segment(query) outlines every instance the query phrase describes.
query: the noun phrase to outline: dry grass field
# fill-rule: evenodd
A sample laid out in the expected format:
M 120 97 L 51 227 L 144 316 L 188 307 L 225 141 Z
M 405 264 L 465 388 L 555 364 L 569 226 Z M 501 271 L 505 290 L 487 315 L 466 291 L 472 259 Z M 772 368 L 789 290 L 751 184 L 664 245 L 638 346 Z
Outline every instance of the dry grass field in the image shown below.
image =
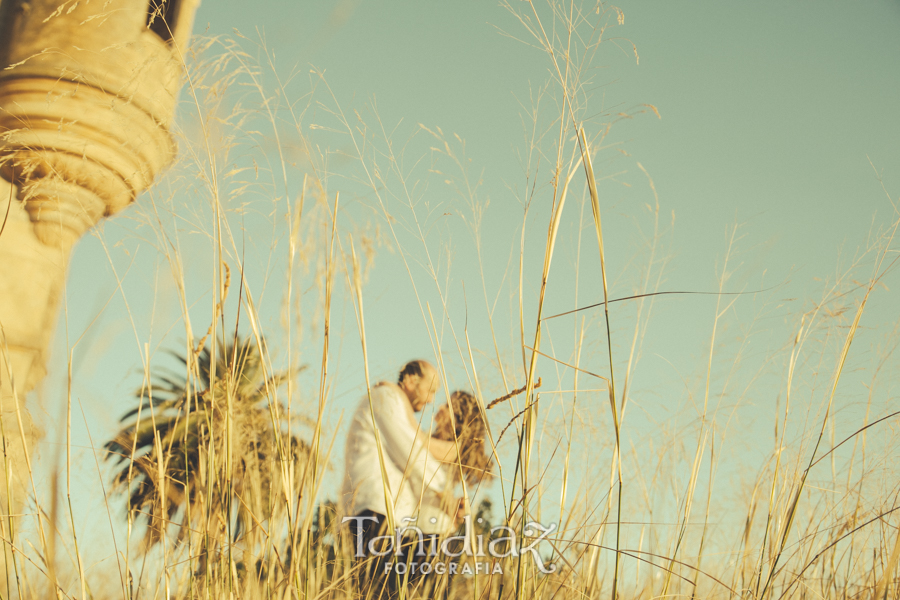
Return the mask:
M 488 202 L 479 194 L 480 166 L 471 163 L 462 140 L 431 125 L 399 129 L 380 121 L 376 108 L 346 110 L 321 71 L 279 75 L 270 49 L 251 39 L 202 38 L 185 55 L 188 77 L 179 116 L 179 161 L 122 221 L 146 251 L 153 248 L 156 274 L 137 288 L 120 287 L 141 359 L 140 390 L 112 410 L 122 419 L 119 435 L 91 439 L 94 453 L 59 452 L 48 489 L 35 492 L 38 508 L 22 522 L 29 541 L 8 558 L 9 585 L 1 597 L 348 600 L 376 594 L 357 590 L 352 544 L 334 486 L 342 467 L 339 382 L 351 376 L 372 386 L 383 375 L 372 373 L 372 266 L 390 258 L 407 288 L 415 326 L 427 330 L 446 395 L 456 379 L 475 392 L 487 416 L 497 478 L 482 489 L 461 489 L 482 544 L 512 532 L 485 557 L 461 556 L 458 576 L 440 575 L 427 590 L 401 585 L 401 596 L 517 600 L 701 598 L 755 599 L 900 598 L 897 439 L 897 314 L 869 318 L 872 302 L 890 305 L 898 252 L 896 191 L 884 190 L 890 218 L 879 218 L 858 251 L 817 284 L 820 293 L 785 307 L 777 283 L 739 277 L 744 229 L 734 226 L 717 262 L 718 290 L 683 290 L 666 280 L 671 224 L 648 172 L 640 174 L 648 199 L 631 233 L 611 229 L 604 183 L 616 179 L 623 150 L 616 137 L 619 122 L 660 116 L 648 103 L 608 109 L 594 92 L 608 74 L 595 68 L 605 51 L 636 53 L 615 31 L 625 16 L 613 5 L 566 2 L 510 2 L 514 37 L 543 50 L 550 76 L 523 113 L 526 139 L 519 151 L 524 171 L 502 235 L 518 240 L 508 257 L 484 251 L 485 240 L 502 233 L 483 227 Z M 678 391 L 655 389 L 638 365 L 658 350 L 647 331 L 672 315 L 659 307 L 677 299 L 714 308 L 703 323 L 709 339 Z M 97 570 L 90 542 L 71 535 L 82 505 L 70 492 L 72 462 L 92 457 L 104 514 L 91 516 L 91 528 L 113 531 L 116 557 Z M 141 333 L 164 291 L 179 307 L 161 342 Z M 464 259 L 455 258 L 440 217 L 447 212 L 461 217 L 469 234 Z M 70 390 L 58 440 L 84 410 Z M 118 248 L 99 239 L 119 281 Z M 751 346 L 761 328 L 778 343 Z M 359 372 L 336 367 L 359 355 Z M 541 533 L 530 522 L 555 526 L 527 551 Z M 451 191 L 433 202 L 428 197 L 440 185 Z M 70 344 L 69 369 L 83 351 Z

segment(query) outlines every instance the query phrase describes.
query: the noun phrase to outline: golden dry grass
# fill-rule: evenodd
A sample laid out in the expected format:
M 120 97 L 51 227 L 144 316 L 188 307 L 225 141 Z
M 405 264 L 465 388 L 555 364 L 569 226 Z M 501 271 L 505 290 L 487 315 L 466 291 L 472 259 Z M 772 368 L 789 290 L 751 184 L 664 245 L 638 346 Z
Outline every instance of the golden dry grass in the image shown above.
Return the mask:
M 182 340 L 189 394 L 199 394 L 198 341 L 225 339 L 239 331 L 255 340 L 266 374 L 303 363 L 314 376 L 264 391 L 272 431 L 303 432 L 311 451 L 294 461 L 290 436 L 275 435 L 267 459 L 243 485 L 269 481 L 273 488 L 246 492 L 267 502 L 250 505 L 235 482 L 242 449 L 235 446 L 236 411 L 230 403 L 217 423 L 223 442 L 206 449 L 207 478 L 196 483 L 199 502 L 186 504 L 157 544 L 143 547 L 140 521 L 129 515 L 114 574 L 90 579 L 84 565 L 91 550 L 71 534 L 78 520 L 71 496 L 54 486 L 37 519 L 38 542 L 13 554 L 17 585 L 23 598 L 357 598 L 351 543 L 325 482 L 340 428 L 329 417 L 339 376 L 334 355 L 346 347 L 361 348 L 366 389 L 373 385 L 367 342 L 367 273 L 380 243 L 398 254 L 449 396 L 452 375 L 474 390 L 491 423 L 487 444 L 496 455 L 498 483 L 492 490 L 461 490 L 472 512 L 485 497 L 494 498 L 493 524 L 509 524 L 521 545 L 530 544 L 529 520 L 559 524 L 540 551 L 558 570 L 543 574 L 528 554 L 498 558 L 503 574 L 455 578 L 449 597 L 480 599 L 707 598 L 894 598 L 900 592 L 895 570 L 900 554 L 895 446 L 887 437 L 897 422 L 889 390 L 899 330 L 886 330 L 873 365 L 854 360 L 868 304 L 895 265 L 897 212 L 803 311 L 784 320 L 790 342 L 760 358 L 747 356 L 746 337 L 732 347 L 719 340 L 744 296 L 727 295 L 741 230 L 732 229 L 719 272 L 709 343 L 696 366 L 693 406 L 656 423 L 657 429 L 629 429 L 648 404 L 634 392 L 648 328 L 660 297 L 667 258 L 657 193 L 648 174 L 650 230 L 631 279 L 607 272 L 608 257 L 625 249 L 604 246 L 605 201 L 599 184 L 618 175 L 604 158 L 615 123 L 642 114 L 660 116 L 652 105 L 590 118 L 591 63 L 608 43 L 632 50 L 627 42 L 606 39 L 624 16 L 612 5 L 528 2 L 508 6 L 524 42 L 546 52 L 553 80 L 537 96 L 555 101 L 557 113 L 531 112 L 519 221 L 510 226 L 520 238 L 503 271 L 512 310 L 506 322 L 494 319 L 503 288 L 486 277 L 482 201 L 461 141 L 424 125 L 415 134 L 427 140 L 431 162 L 395 142 L 376 112 L 345 114 L 322 73 L 309 74 L 309 96 L 295 102 L 265 48 L 250 41 L 200 40 L 188 58 L 190 76 L 181 124 L 181 161 L 131 219 L 144 243 L 154 248 L 175 286 Z M 482 283 L 483 307 L 465 306 L 488 323 L 489 343 L 473 346 L 468 322 L 454 316 L 451 254 L 433 242 L 434 215 L 451 205 L 469 225 L 478 261 L 465 275 Z M 774 424 L 775 442 L 753 471 L 719 482 L 729 464 L 732 421 L 752 392 L 782 397 Z M 571 333 L 561 334 L 544 307 L 559 267 L 560 230 L 571 225 L 577 231 L 574 306 L 600 301 L 602 310 L 571 315 Z M 865 416 L 836 433 L 842 385 L 850 367 L 870 378 Z M 443 206 L 428 205 L 415 177 L 430 174 L 451 181 L 457 195 Z M 142 362 L 143 386 L 148 389 L 160 361 L 128 310 Z M 167 496 L 165 468 L 173 456 L 157 436 L 155 456 L 162 498 Z M 263 304 L 280 306 L 282 336 L 264 332 Z M 104 520 L 122 520 L 122 500 L 110 495 Z M 599 280 L 602 297 L 582 302 L 577 289 Z M 544 247 L 540 272 L 527 267 L 526 249 Z M 247 237 L 261 238 L 262 258 L 246 261 Z M 349 196 L 369 211 L 366 220 L 343 208 Z M 629 317 L 611 309 L 627 285 Z M 70 388 L 66 406 L 67 433 L 77 407 Z M 65 491 L 71 479 L 71 438 L 66 441 Z M 582 251 L 582 234 L 597 238 L 597 247 Z M 69 348 L 69 370 L 79 350 L 77 342 Z M 204 274 L 190 266 L 203 253 Z M 235 530 L 239 511 L 250 526 Z M 100 235 L 113 270 L 117 263 Z M 487 411 L 492 399 L 507 399 Z

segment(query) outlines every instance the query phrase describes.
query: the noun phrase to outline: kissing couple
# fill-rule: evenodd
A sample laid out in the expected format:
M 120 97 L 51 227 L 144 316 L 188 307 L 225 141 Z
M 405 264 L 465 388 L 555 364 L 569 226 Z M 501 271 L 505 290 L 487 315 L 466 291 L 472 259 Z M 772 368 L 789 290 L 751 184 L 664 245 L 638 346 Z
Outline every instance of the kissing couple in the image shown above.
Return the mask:
M 396 595 L 403 579 L 411 584 L 423 584 L 421 562 L 436 559 L 434 549 L 440 546 L 439 539 L 452 533 L 464 518 L 465 508 L 457 490 L 463 481 L 471 487 L 490 477 L 491 460 L 485 449 L 486 423 L 479 404 L 473 394 L 456 390 L 434 416 L 434 430 L 429 434 L 424 432 L 415 414 L 434 401 L 440 382 L 438 371 L 426 360 L 412 360 L 400 372 L 396 383 L 380 382 L 361 401 L 352 418 L 346 444 L 345 459 L 346 466 L 342 492 L 345 521 L 350 523 L 360 593 L 366 596 Z M 430 538 L 430 551 L 423 551 L 423 538 Z M 388 529 L 389 502 L 393 521 L 393 530 Z M 391 566 L 403 563 L 403 576 Z M 396 539 L 401 547 L 393 547 Z

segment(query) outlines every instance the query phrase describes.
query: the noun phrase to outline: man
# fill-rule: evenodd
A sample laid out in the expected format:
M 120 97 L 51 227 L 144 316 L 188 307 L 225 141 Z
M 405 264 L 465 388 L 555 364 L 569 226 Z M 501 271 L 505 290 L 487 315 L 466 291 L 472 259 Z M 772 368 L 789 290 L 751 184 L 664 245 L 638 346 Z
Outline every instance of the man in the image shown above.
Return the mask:
M 396 529 L 411 526 L 401 520 L 416 514 L 422 490 L 414 490 L 409 480 L 418 481 L 438 491 L 443 490 L 446 480 L 439 463 L 455 460 L 455 443 L 431 438 L 420 430 L 414 414 L 433 401 L 439 385 L 439 377 L 435 368 L 425 360 L 413 360 L 405 365 L 399 375 L 397 384 L 382 382 L 371 389 L 371 405 L 367 394 L 361 401 L 351 421 L 345 452 L 346 469 L 342 492 L 346 514 L 355 516 L 343 519 L 350 522 L 356 559 L 363 560 L 370 556 L 370 544 L 376 537 L 392 535 L 387 523 L 388 505 L 390 501 Z M 389 592 L 396 592 L 397 579 L 391 576 L 385 581 L 385 565 L 400 558 L 390 552 L 359 567 L 360 586 L 389 587 Z M 384 547 L 385 540 L 375 552 L 388 552 L 390 548 Z M 377 597 L 383 589 L 373 589 Z M 378 441 L 383 452 L 379 456 Z

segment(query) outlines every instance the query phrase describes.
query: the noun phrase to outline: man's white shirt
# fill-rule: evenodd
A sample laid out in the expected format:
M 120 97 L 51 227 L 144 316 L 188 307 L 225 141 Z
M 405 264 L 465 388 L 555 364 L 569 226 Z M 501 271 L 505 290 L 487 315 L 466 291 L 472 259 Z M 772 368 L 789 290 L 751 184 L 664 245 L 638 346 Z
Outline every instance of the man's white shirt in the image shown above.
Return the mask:
M 427 437 L 419 428 L 413 417 L 408 399 L 402 391 L 391 385 L 382 385 L 371 389 L 372 407 L 382 446 L 385 472 L 393 505 L 396 526 L 401 526 L 400 519 L 416 515 L 420 500 L 427 487 L 434 491 L 442 492 L 447 484 L 446 469 L 441 468 L 441 463 L 429 454 L 426 447 Z M 351 421 L 345 449 L 346 467 L 342 493 L 346 515 L 356 515 L 368 509 L 386 516 L 386 497 L 368 396 L 364 396 L 356 410 Z

